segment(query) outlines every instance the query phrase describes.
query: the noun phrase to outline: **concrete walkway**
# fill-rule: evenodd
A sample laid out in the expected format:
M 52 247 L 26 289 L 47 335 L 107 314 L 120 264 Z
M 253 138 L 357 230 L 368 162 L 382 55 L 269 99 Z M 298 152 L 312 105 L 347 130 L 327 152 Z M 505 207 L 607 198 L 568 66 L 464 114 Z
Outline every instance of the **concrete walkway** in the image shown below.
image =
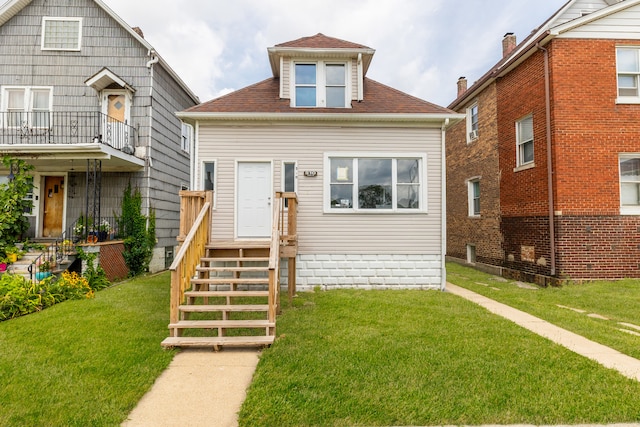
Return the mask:
M 446 290 L 451 293 L 460 296 L 481 306 L 493 313 L 503 317 L 552 341 L 567 348 L 576 353 L 593 360 L 608 368 L 616 370 L 626 377 L 640 381 L 640 360 L 630 357 L 610 348 L 590 340 L 521 311 L 450 283 L 447 283 Z
M 215 352 L 210 349 L 188 349 L 178 352 L 169 366 L 156 381 L 151 389 L 139 402 L 122 426 L 131 427 L 206 427 L 237 427 L 237 415 L 258 362 L 259 351 L 254 349 L 237 349 Z
M 237 415 L 258 362 L 259 351 L 251 349 L 228 349 L 221 351 L 187 349 L 178 353 L 163 374 L 157 379 L 152 388 L 141 400 L 122 426 L 127 427 L 172 427 L 177 426 L 202 427 L 236 427 L 238 419 Z M 488 310 L 571 350 L 619 372 L 624 376 L 640 381 L 640 361 L 516 309 L 455 285 L 447 283 L 447 291 L 480 305 Z M 640 423 L 625 423 L 613 425 L 619 427 L 639 427 Z

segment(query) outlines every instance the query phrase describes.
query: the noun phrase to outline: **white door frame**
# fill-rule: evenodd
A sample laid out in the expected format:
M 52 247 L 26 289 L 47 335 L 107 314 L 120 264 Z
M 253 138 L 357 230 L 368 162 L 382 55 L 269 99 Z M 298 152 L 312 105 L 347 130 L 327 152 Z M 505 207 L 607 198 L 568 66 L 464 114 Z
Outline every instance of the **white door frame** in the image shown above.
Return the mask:
M 273 187 L 274 189 L 274 165 L 272 159 L 253 159 L 247 160 L 244 159 L 235 161 L 235 166 L 234 183 L 235 181 L 234 196 L 235 200 L 234 207 L 234 237 L 238 240 L 245 240 L 249 239 L 254 240 L 270 239 L 272 219 L 272 206 L 274 194 Z M 269 190 L 268 198 L 270 202 L 268 208 L 269 215 L 268 228 L 266 231 L 265 236 L 255 237 L 249 237 L 239 236 L 239 226 L 238 222 L 239 210 L 239 182 L 240 164 L 243 163 L 261 163 L 269 165 L 270 175 L 268 184 Z

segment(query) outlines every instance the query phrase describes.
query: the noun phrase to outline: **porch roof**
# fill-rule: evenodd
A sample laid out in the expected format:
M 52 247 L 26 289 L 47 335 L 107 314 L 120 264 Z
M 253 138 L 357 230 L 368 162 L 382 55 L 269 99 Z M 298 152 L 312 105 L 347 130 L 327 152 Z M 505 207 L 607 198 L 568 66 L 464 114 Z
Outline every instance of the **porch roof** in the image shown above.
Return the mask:
M 39 170 L 44 170 L 48 172 L 63 172 L 72 170 L 81 172 L 87 170 L 87 159 L 93 159 L 102 160 L 102 172 L 133 172 L 142 170 L 146 164 L 144 160 L 111 147 L 104 144 L 90 143 L 86 144 L 24 144 L 0 145 L 0 153 L 24 160 Z

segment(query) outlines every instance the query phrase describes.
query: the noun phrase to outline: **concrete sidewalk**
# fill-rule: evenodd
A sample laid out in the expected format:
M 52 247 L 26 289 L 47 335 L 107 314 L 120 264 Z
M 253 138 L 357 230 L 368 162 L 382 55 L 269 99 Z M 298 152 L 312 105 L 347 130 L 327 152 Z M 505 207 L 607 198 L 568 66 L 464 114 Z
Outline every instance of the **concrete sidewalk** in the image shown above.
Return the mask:
M 215 352 L 210 349 L 189 349 L 178 352 L 169 366 L 156 381 L 151 389 L 140 401 L 122 425 L 128 427 L 206 427 L 237 427 L 237 415 L 258 362 L 260 351 L 255 349 L 226 349 L 220 352 Z
M 630 357 L 610 348 L 590 340 L 526 313 L 463 288 L 447 283 L 446 290 L 475 303 L 485 308 L 491 312 L 512 321 L 517 324 L 558 344 L 563 346 L 576 353 L 593 360 L 608 368 L 616 370 L 626 377 L 640 381 L 640 360 Z

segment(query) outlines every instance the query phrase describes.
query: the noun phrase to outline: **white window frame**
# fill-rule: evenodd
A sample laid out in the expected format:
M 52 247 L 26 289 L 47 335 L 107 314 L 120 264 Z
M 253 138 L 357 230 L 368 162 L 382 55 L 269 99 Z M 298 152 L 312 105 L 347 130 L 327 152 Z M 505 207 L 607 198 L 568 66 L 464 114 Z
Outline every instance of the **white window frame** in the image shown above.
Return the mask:
M 198 188 L 202 190 L 206 190 L 205 187 L 205 175 L 206 171 L 205 164 L 209 163 L 214 165 L 213 177 L 213 189 L 214 193 L 213 198 L 214 198 L 213 202 L 214 204 L 213 208 L 216 208 L 217 203 L 216 202 L 217 198 L 218 170 L 218 159 L 202 159 L 200 163 L 200 179 L 198 184 Z
M 479 127 L 478 116 L 478 103 L 476 102 L 466 109 L 466 138 L 468 144 L 474 141 L 478 138 L 478 131 Z M 475 116 L 475 121 L 473 120 Z
M 294 171 L 294 175 L 293 190 L 297 195 L 298 187 L 298 166 L 297 161 L 293 160 L 283 160 L 281 163 L 281 186 L 280 184 L 281 191 L 285 192 L 287 191 L 285 187 L 286 183 L 286 172 L 285 165 L 293 165 Z M 285 208 L 288 208 L 288 200 L 285 200 Z
M 640 104 L 640 46 L 616 46 L 616 83 L 617 81 L 616 90 L 616 103 L 621 104 Z M 636 64 L 638 69 L 635 71 L 619 71 L 619 55 L 621 50 L 634 51 L 636 58 Z M 621 76 L 633 77 L 635 85 L 635 95 L 621 95 L 620 92 Z
M 43 17 L 42 20 L 41 45 L 41 50 L 48 51 L 81 51 L 82 41 L 83 18 L 79 17 Z M 74 47 L 46 47 L 46 28 L 48 22 L 57 22 L 78 22 L 78 29 L 77 42 Z
M 40 91 L 47 91 L 49 95 L 48 112 L 51 113 L 53 105 L 53 87 L 49 86 L 3 86 L 0 91 L 0 96 L 1 102 L 0 107 L 0 111 L 4 113 L 9 113 L 9 92 L 14 91 L 23 91 L 23 108 L 21 112 L 26 113 L 27 121 L 27 125 L 29 128 L 33 127 L 33 122 L 34 122 L 32 114 L 34 112 L 33 99 L 34 101 L 33 93 Z M 16 128 L 11 125 L 8 114 L 3 114 L 5 123 L 0 122 L 0 126 Z M 51 117 L 49 117 L 49 127 L 51 122 Z M 36 111 L 45 111 L 43 110 L 34 110 Z
M 640 215 L 640 176 L 634 179 L 633 177 L 625 178 L 622 173 L 621 164 L 622 160 L 636 159 L 640 160 L 640 153 L 625 153 L 619 155 L 618 164 L 619 175 L 620 197 L 620 215 Z M 622 189 L 623 183 L 630 184 L 636 184 L 638 193 L 639 200 L 637 205 L 623 205 L 623 198 Z
M 476 246 L 474 243 L 467 243 L 466 245 L 466 249 L 467 263 L 471 264 L 475 264 L 477 259 Z
M 181 136 L 180 143 L 182 151 L 188 154 L 191 152 L 191 146 L 193 142 L 193 138 L 194 132 L 193 126 L 187 123 L 181 122 Z
M 468 207 L 468 217 L 480 217 L 481 213 L 480 199 L 481 199 L 480 177 L 474 177 L 467 180 Z M 477 212 L 475 203 L 476 199 L 478 202 L 478 207 Z M 475 193 L 476 185 L 477 183 L 478 194 Z
M 291 107 L 296 108 L 351 108 L 351 63 L 348 61 L 335 61 L 313 60 L 296 60 L 291 63 L 290 89 Z M 315 85 L 316 93 L 316 106 L 298 106 L 296 98 L 296 87 L 299 86 L 296 82 L 296 65 L 302 65 L 307 64 L 316 66 L 316 81 Z M 326 67 L 332 65 L 343 65 L 345 72 L 345 83 L 344 87 L 345 93 L 344 106 L 340 107 L 327 107 L 327 87 L 337 87 L 336 85 L 327 85 L 326 78 Z
M 516 121 L 515 125 L 516 139 L 516 169 L 520 169 L 527 168 L 535 166 L 535 149 L 534 140 L 535 142 L 534 131 L 533 116 L 534 115 L 530 114 Z M 531 139 L 522 140 L 521 129 L 521 125 L 527 120 L 531 120 Z M 533 151 L 533 156 L 532 160 L 526 161 L 524 159 L 524 152 L 526 144 L 531 143 Z
M 368 153 L 358 152 L 354 153 L 344 152 L 332 152 L 324 154 L 323 179 L 323 208 L 324 213 L 338 214 L 408 214 L 425 213 L 428 211 L 427 188 L 428 183 L 427 178 L 427 153 Z M 358 159 L 392 159 L 392 206 L 388 209 L 362 209 L 357 206 L 358 200 Z M 419 201 L 420 207 L 416 209 L 408 208 L 401 209 L 397 207 L 398 185 L 403 183 L 397 183 L 397 160 L 408 160 L 415 159 L 419 160 L 419 179 Z M 352 165 L 353 169 L 352 174 L 353 179 L 352 182 L 353 190 L 352 198 L 354 206 L 350 208 L 335 208 L 331 206 L 331 159 L 338 159 L 352 159 Z

